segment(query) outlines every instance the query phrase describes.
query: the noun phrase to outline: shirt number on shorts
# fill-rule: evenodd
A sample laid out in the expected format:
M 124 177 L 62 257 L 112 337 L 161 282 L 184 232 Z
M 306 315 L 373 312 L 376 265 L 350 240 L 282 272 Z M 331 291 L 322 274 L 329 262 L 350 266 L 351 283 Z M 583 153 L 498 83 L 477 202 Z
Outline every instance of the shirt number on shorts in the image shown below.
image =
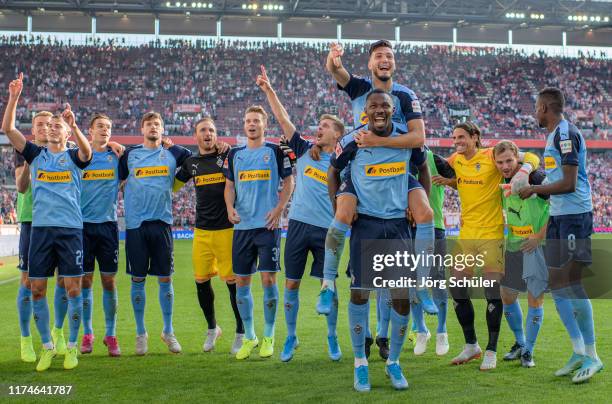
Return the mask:
M 568 237 L 568 250 L 572 252 L 575 251 L 576 247 L 576 242 L 575 235 L 573 234 L 569 234 Z
M 272 250 L 273 254 L 272 258 L 273 262 L 277 262 L 279 261 L 280 253 L 280 248 L 278 247 L 274 247 Z
M 81 266 L 82 264 L 82 250 L 77 250 L 76 253 L 76 264 L 77 266 Z

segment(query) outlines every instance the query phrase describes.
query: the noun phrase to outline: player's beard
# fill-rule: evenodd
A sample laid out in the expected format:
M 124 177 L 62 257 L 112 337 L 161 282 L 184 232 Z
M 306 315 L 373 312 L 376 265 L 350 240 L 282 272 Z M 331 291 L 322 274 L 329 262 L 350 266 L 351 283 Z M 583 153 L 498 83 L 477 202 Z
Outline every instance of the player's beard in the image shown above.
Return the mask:
M 375 74 L 375 77 L 379 80 L 383 82 L 387 82 L 387 81 L 391 80 L 391 75 L 384 77 L 379 76 L 381 75 Z

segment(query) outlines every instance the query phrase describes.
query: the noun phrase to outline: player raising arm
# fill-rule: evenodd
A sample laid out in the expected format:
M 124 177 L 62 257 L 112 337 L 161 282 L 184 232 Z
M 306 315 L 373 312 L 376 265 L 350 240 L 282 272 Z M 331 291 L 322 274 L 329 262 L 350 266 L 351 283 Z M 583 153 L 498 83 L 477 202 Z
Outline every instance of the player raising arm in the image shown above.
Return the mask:
M 285 137 L 297 156 L 297 170 L 296 188 L 289 214 L 289 227 L 284 252 L 284 260 L 286 271 L 284 298 L 285 317 L 288 333 L 280 359 L 285 362 L 291 360 L 298 344 L 296 331 L 299 306 L 299 288 L 305 269 L 308 253 L 312 253 L 314 258 L 309 275 L 322 281 L 325 245 L 325 238 L 328 226 L 332 219 L 332 209 L 327 190 L 327 173 L 330 163 L 330 159 L 339 138 L 344 132 L 344 125 L 336 116 L 324 114 L 320 117 L 315 143 L 305 140 L 296 129 L 282 104 L 271 86 L 264 66 L 256 83 L 266 95 L 272 111 L 282 130 Z M 340 360 L 341 353 L 337 338 L 336 327 L 338 312 L 338 294 L 334 292 L 333 301 L 330 312 L 327 317 L 328 337 L 328 355 L 333 360 Z M 318 149 L 317 156 L 313 157 L 313 149 Z
M 92 151 L 88 142 L 77 126 L 73 112 L 68 104 L 61 117 L 52 117 L 50 130 L 48 134 L 48 147 L 44 148 L 28 141 L 15 127 L 16 106 L 23 87 L 23 73 L 9 84 L 9 100 L 1 127 L 17 151 L 23 155 L 30 167 L 32 178 L 33 207 L 32 228 L 29 253 L 28 275 L 31 283 L 33 299 L 33 313 L 43 346 L 37 370 L 43 371 L 49 368 L 56 353 L 51 337 L 49 318 L 49 309 L 46 298 L 47 279 L 53 276 L 57 264 L 59 276 L 64 277 L 68 296 L 68 312 L 71 319 L 69 341 L 64 360 L 64 369 L 73 369 L 78 365 L 77 352 L 77 341 L 82 314 L 81 278 L 83 273 L 82 264 L 82 218 L 80 206 L 81 186 L 81 170 L 88 165 L 92 155 Z M 71 131 L 76 137 L 78 149 L 66 149 L 65 143 Z

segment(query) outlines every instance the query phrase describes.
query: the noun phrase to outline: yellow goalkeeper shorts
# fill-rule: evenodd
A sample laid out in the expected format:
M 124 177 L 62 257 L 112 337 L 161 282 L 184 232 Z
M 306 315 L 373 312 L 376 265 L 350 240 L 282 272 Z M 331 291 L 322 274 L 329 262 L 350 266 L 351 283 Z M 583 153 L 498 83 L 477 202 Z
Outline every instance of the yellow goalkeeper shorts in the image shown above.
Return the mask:
M 232 250 L 233 228 L 218 230 L 204 230 L 195 228 L 194 233 L 192 255 L 193 269 L 195 280 L 201 282 L 206 281 L 217 275 L 224 281 L 229 281 L 234 279 L 232 268 Z

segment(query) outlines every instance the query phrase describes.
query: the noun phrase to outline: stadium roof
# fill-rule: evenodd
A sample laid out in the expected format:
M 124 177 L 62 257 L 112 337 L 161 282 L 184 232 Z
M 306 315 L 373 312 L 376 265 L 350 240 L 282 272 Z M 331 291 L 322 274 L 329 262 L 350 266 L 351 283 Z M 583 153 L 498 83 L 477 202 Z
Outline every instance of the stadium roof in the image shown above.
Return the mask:
M 52 11 L 79 11 L 93 15 L 97 13 L 151 13 L 157 15 L 171 14 L 212 15 L 218 18 L 225 16 L 270 16 L 282 20 L 292 17 L 320 18 L 345 22 L 353 20 L 383 20 L 399 25 L 421 22 L 441 22 L 454 24 L 459 27 L 471 25 L 498 24 L 513 28 L 542 27 L 562 27 L 566 30 L 611 27 L 612 9 L 610 0 L 461 0 L 211 0 L 205 1 L 123 0 L 0 0 L 0 9 L 9 9 L 26 13 Z

